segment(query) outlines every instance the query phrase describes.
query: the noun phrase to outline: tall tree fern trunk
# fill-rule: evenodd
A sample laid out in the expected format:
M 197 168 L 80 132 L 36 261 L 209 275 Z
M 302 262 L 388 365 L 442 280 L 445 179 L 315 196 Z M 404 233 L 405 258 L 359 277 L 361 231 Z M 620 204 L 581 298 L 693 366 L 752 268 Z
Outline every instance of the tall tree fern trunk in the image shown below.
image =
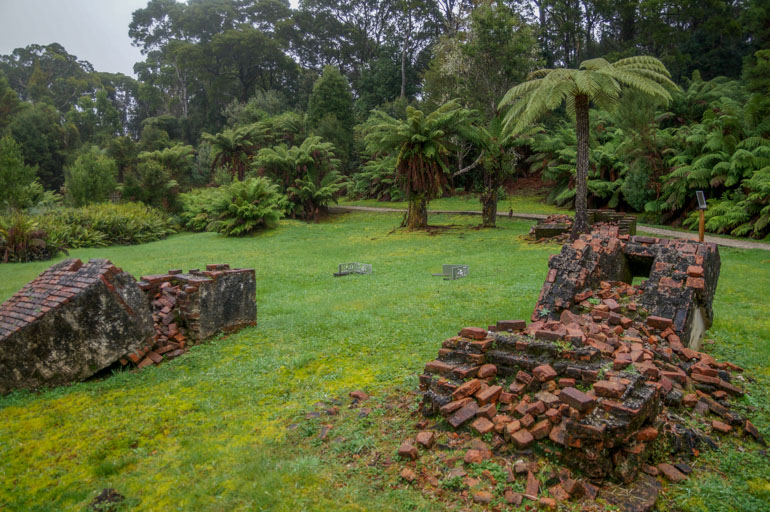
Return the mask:
M 583 233 L 587 233 L 589 229 L 587 217 L 587 188 L 589 157 L 589 99 L 587 95 L 577 95 L 575 99 L 576 127 L 577 141 L 577 177 L 575 203 L 575 218 L 571 234 L 571 239 L 575 240 Z
M 408 229 L 423 229 L 427 227 L 427 202 L 424 195 L 420 194 L 412 194 L 409 200 L 409 204 L 407 213 L 402 223 L 402 227 L 406 227 Z
M 492 228 L 496 227 L 496 219 L 498 195 L 498 180 L 493 176 L 493 172 L 484 169 L 483 179 L 484 183 L 483 190 L 481 195 L 482 211 L 482 227 L 487 228 Z

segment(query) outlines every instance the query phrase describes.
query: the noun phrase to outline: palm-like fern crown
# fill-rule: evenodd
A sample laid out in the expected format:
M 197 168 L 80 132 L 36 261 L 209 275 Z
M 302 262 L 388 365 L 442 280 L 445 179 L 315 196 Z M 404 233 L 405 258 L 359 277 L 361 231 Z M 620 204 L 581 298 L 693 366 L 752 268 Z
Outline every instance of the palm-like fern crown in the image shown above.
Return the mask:
M 671 80 L 669 72 L 658 59 L 647 56 L 636 56 L 610 63 L 602 58 L 588 60 L 581 63 L 579 69 L 541 69 L 530 74 L 528 81 L 518 85 L 509 90 L 499 104 L 500 109 L 510 106 L 505 116 L 505 126 L 510 133 L 518 134 L 544 114 L 565 102 L 569 113 L 574 114 L 576 97 L 585 96 L 599 108 L 611 108 L 618 102 L 622 88 L 626 87 L 642 93 L 661 98 L 668 102 L 672 100 L 668 89 L 679 89 Z
M 480 133 L 471 124 L 472 111 L 463 108 L 455 101 L 449 101 L 431 113 L 426 115 L 423 111 L 411 107 L 407 107 L 405 120 L 398 120 L 380 111 L 374 111 L 370 119 L 367 123 L 365 141 L 370 154 L 395 154 L 397 171 L 407 193 L 415 192 L 426 195 L 430 198 L 437 196 L 446 184 L 447 159 L 454 146 L 451 139 L 455 136 L 473 141 L 480 140 Z

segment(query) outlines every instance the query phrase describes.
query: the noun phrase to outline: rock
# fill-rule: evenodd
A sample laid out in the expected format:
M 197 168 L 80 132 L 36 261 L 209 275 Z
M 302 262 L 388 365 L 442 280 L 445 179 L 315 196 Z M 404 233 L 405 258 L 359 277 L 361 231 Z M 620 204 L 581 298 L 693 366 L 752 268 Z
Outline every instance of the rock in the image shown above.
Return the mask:
M 686 478 L 686 476 L 672 465 L 667 463 L 662 463 L 657 465 L 657 469 L 670 481 L 674 483 L 678 483 L 684 481 Z
M 554 378 L 558 375 L 556 371 L 549 365 L 541 365 L 533 369 L 533 374 L 538 381 L 545 382 Z
M 478 369 L 477 376 L 478 378 L 482 379 L 494 376 L 497 372 L 497 367 L 493 364 L 484 364 Z
M 85 379 L 152 342 L 155 331 L 147 299 L 134 278 L 107 260 L 91 260 L 84 264 L 79 260 L 69 259 L 52 266 L 0 305 L 0 395 L 18 389 L 33 389 L 43 386 L 60 385 Z
M 413 443 L 411 439 L 409 439 L 404 441 L 401 445 L 398 450 L 398 455 L 404 458 L 412 460 L 416 460 L 418 457 L 418 449 Z
M 559 395 L 560 400 L 581 412 L 585 412 L 593 408 L 596 403 L 596 398 L 593 397 L 575 388 L 563 388 Z
M 400 477 L 409 483 L 413 483 L 417 478 L 417 476 L 411 469 L 407 468 L 403 468 L 401 472 L 400 473 Z
M 473 502 L 481 504 L 490 504 L 494 496 L 490 493 L 485 491 L 479 491 L 473 494 Z
M 422 431 L 417 434 L 416 439 L 417 443 L 421 445 L 427 449 L 430 449 L 434 443 L 435 439 L 434 433 L 430 431 Z

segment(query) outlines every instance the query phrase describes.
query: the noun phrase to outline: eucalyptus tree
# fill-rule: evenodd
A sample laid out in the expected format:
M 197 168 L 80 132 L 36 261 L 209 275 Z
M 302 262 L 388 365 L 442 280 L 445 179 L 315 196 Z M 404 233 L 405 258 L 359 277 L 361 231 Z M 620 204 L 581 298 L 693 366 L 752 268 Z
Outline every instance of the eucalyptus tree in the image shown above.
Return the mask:
M 545 114 L 566 103 L 567 112 L 575 117 L 577 141 L 577 165 L 575 207 L 575 219 L 571 235 L 573 239 L 588 231 L 587 212 L 587 189 L 589 158 L 589 109 L 592 102 L 597 108 L 610 109 L 617 103 L 624 88 L 630 89 L 632 94 L 644 94 L 661 99 L 667 103 L 671 101 L 669 89 L 679 89 L 671 80 L 668 70 L 658 59 L 647 56 L 635 56 L 611 63 L 602 58 L 588 60 L 581 63 L 579 69 L 542 69 L 529 74 L 529 80 L 510 89 L 499 104 L 500 109 L 509 107 L 504 118 L 506 129 L 510 135 L 517 135 Z

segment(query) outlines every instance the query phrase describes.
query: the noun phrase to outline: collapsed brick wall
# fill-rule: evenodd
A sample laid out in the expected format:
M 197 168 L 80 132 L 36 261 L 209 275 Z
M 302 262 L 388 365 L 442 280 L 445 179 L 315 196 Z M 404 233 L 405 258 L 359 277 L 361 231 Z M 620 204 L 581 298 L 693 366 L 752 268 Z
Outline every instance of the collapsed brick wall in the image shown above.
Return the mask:
M 221 331 L 231 331 L 256 324 L 257 318 L 255 269 L 232 269 L 226 264 L 206 265 L 206 271 L 194 269 L 185 274 L 180 270 L 171 270 L 166 274 L 143 276 L 138 284 L 145 293 L 151 310 L 156 332 L 152 341 L 120 361 L 125 365 L 130 361 L 142 367 L 159 363 L 165 358 L 172 358 L 182 354 L 192 344 L 200 342 Z
M 634 216 L 610 210 L 594 209 L 588 209 L 587 214 L 588 225 L 595 229 L 600 225 L 617 226 L 619 235 L 636 235 L 636 230 L 637 222 Z M 570 215 L 562 214 L 550 215 L 533 226 L 530 231 L 530 235 L 537 240 L 565 237 L 572 230 L 573 219 Z
M 153 335 L 152 318 L 144 296 L 131 275 L 114 266 L 110 261 L 94 259 L 84 264 L 79 260 L 70 259 L 52 266 L 0 305 L 0 393 L 7 393 L 15 389 L 30 389 L 45 385 L 56 385 L 84 379 L 146 343 Z
M 0 393 L 4 394 L 16 389 L 62 384 L 85 379 L 119 361 L 124 365 L 132 363 L 141 368 L 181 355 L 192 345 L 223 331 L 230 331 L 256 324 L 256 283 L 254 269 L 230 269 L 229 265 L 207 265 L 206 271 L 191 270 L 188 274 L 174 269 L 167 274 L 146 276 L 139 282 L 107 260 L 91 260 L 85 264 L 78 260 L 67 260 L 51 267 L 0 306 Z
M 549 272 L 532 316 L 533 321 L 543 318 L 556 319 L 562 312 L 590 298 L 593 290 L 603 281 L 621 281 L 630 283 L 634 276 L 648 276 L 637 303 L 649 314 L 671 320 L 673 330 L 687 346 L 697 349 L 704 332 L 711 326 L 713 319 L 712 304 L 717 285 L 721 262 L 716 244 L 677 239 L 673 240 L 636 236 L 630 237 L 619 234 L 615 227 L 606 226 L 592 234 L 582 236 L 572 244 L 565 244 L 560 253 L 549 260 Z
M 528 449 L 534 446 L 557 455 L 562 462 L 590 478 L 633 481 L 640 469 L 657 470 L 646 465 L 656 439 L 665 435 L 676 449 L 694 449 L 693 433 L 677 423 L 679 416 L 669 416 L 668 408 L 693 408 L 699 414 L 713 413 L 720 418 L 712 422 L 713 431 L 722 434 L 737 428 L 763 442 L 752 423 L 730 409 L 729 398 L 744 395 L 732 375 L 742 369 L 685 346 L 681 341 L 694 333 L 694 315 L 702 315 L 710 323 L 713 316 L 711 305 L 719 273 L 719 256 L 715 245 L 679 240 L 664 240 L 619 235 L 617 226 L 600 225 L 592 234 L 582 236 L 549 260 L 549 272 L 530 325 L 523 321 L 501 321 L 486 328 L 463 328 L 457 336 L 444 341 L 436 360 L 427 363 L 420 379 L 425 415 L 442 415 L 452 429 L 468 425 L 478 434 L 492 434 L 495 449 Z M 685 478 L 671 464 L 659 464 L 660 471 L 672 479 Z M 649 273 L 648 282 L 632 286 L 631 278 L 640 272 Z

